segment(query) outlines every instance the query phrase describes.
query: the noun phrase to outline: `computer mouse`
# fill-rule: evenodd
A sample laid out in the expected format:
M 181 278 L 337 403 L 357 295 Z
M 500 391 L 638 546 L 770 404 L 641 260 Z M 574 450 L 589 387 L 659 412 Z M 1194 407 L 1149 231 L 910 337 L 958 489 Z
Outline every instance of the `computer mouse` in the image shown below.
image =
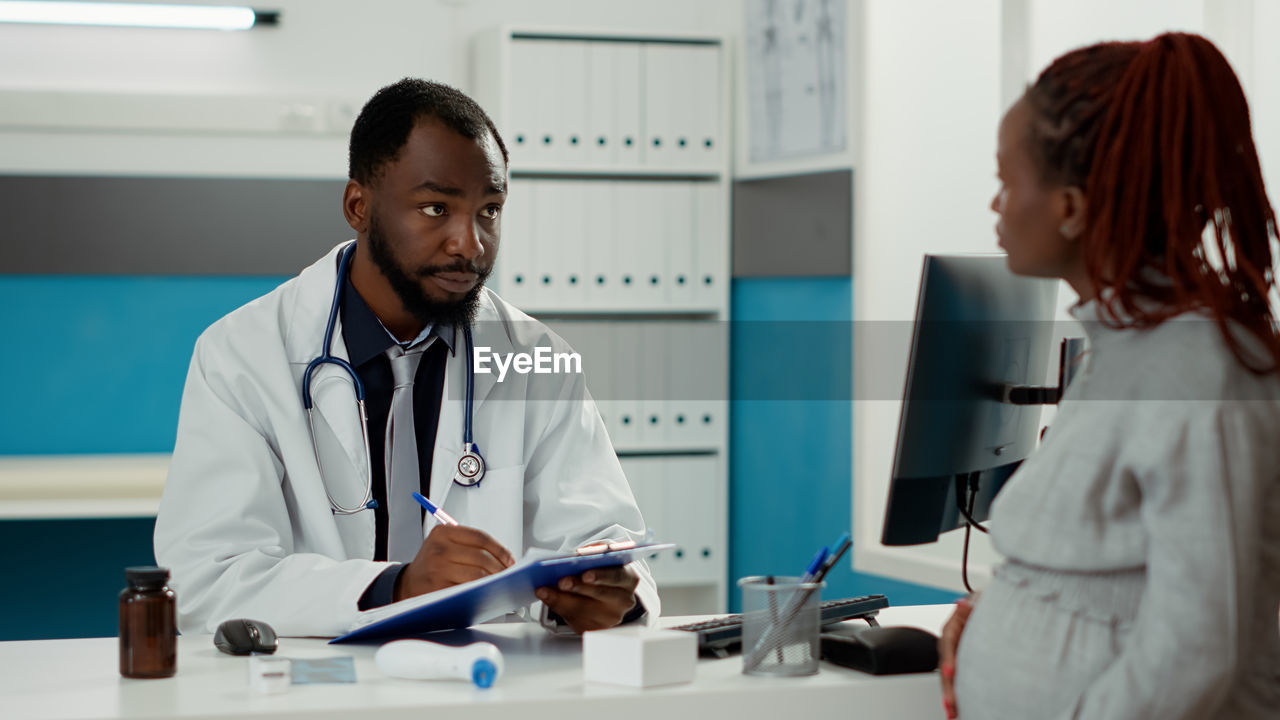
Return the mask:
M 936 669 L 938 661 L 937 649 L 938 637 L 920 628 L 902 626 L 884 627 L 861 627 L 854 626 L 829 628 L 820 634 L 822 658 L 831 662 L 875 675 L 930 672 Z
M 273 654 L 278 649 L 278 640 L 274 630 L 266 622 L 250 619 L 231 619 L 220 624 L 214 636 L 214 644 L 222 652 L 233 655 L 266 654 Z

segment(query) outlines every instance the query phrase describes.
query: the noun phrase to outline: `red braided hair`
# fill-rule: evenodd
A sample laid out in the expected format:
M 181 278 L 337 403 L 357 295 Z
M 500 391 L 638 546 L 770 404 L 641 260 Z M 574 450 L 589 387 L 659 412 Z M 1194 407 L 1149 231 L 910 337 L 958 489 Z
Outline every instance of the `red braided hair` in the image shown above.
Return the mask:
M 1026 92 L 1033 111 L 1032 151 L 1047 181 L 1083 188 L 1089 216 L 1081 247 L 1087 273 L 1097 289 L 1111 289 L 1100 298 L 1112 323 L 1149 328 L 1189 309 L 1205 310 L 1213 316 L 1234 355 L 1249 369 L 1260 374 L 1280 370 L 1280 330 L 1268 302 L 1275 283 L 1272 240 L 1277 234 L 1275 214 L 1265 192 L 1244 93 L 1229 63 L 1212 43 L 1197 34 L 1169 33 L 1142 43 L 1103 43 L 1073 51 L 1055 60 Z M 1237 323 L 1262 343 L 1271 360 L 1246 352 L 1230 327 Z

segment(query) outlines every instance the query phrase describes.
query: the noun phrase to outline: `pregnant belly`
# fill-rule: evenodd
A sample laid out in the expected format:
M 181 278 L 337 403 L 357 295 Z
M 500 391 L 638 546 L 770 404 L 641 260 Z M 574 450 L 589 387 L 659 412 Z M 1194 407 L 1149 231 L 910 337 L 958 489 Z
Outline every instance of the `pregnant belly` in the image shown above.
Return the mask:
M 1036 717 L 1047 717 L 1066 710 L 1076 702 L 1086 687 L 1118 656 L 1125 631 L 1119 624 L 1061 608 L 1052 598 L 1039 597 L 1034 591 L 996 578 L 980 598 L 967 625 L 958 650 L 956 680 L 957 703 L 961 718 L 1025 720 Z

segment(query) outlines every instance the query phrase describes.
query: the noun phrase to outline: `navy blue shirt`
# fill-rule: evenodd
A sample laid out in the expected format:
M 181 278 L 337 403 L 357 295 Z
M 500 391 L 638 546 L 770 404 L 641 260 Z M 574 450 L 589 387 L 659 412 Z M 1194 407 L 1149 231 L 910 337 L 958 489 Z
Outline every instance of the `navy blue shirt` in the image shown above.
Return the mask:
M 394 383 L 387 349 L 397 343 L 355 288 L 348 277 L 341 304 L 342 333 L 350 361 L 365 387 L 371 467 L 372 497 L 376 500 L 374 561 L 387 560 L 388 503 L 415 502 L 409 497 L 388 499 L 385 466 L 385 435 Z M 430 498 L 431 471 L 447 358 L 453 353 L 456 334 L 452 327 L 430 329 L 437 339 L 424 353 L 415 375 L 413 394 L 414 427 L 418 450 L 420 492 Z M 395 583 L 404 565 L 394 565 L 379 575 L 360 598 L 359 609 L 364 610 L 392 603 Z

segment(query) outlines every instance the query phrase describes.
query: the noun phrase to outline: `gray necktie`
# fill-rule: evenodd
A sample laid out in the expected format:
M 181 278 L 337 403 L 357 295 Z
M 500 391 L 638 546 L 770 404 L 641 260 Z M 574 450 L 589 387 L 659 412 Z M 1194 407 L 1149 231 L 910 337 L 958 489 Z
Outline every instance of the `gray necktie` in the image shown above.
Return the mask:
M 395 383 L 386 429 L 386 476 L 388 480 L 388 545 L 387 557 L 389 561 L 408 563 L 414 559 L 423 540 L 423 525 L 420 505 L 411 498 L 411 493 L 420 491 L 420 474 L 413 414 L 413 381 L 424 350 L 432 343 L 426 343 L 406 351 L 397 344 L 387 350 Z

